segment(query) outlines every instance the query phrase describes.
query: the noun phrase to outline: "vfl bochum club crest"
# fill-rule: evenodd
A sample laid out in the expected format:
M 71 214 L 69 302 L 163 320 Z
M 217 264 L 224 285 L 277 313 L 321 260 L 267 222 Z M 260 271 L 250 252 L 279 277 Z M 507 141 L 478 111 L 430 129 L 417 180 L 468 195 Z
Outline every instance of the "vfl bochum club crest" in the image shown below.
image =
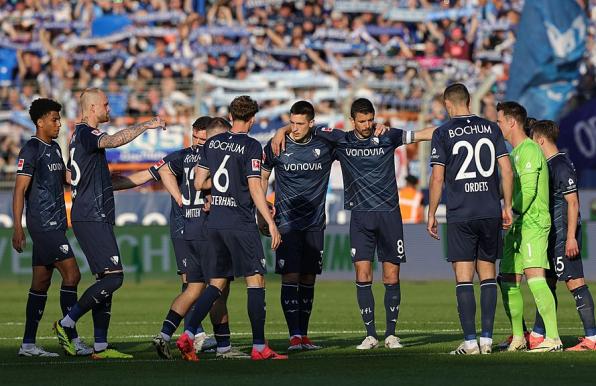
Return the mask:
M 378 137 L 374 137 L 373 136 L 372 141 L 375 145 L 378 145 L 379 143 L 379 139 Z
M 67 254 L 69 250 L 69 246 L 66 244 L 62 245 L 61 246 L 60 244 L 59 249 L 63 254 Z
M 317 149 L 313 149 L 313 153 L 316 158 L 318 158 L 319 157 L 321 153 L 320 149 L 316 148 Z
M 113 256 L 111 257 L 110 258 L 110 259 L 114 265 L 117 265 L 119 261 L 119 256 Z

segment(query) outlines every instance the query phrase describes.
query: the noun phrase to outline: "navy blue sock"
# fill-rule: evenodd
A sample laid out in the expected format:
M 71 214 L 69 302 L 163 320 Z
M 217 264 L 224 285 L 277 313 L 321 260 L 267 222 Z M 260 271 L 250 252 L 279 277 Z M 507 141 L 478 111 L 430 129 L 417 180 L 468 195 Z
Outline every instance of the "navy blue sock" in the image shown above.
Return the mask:
M 165 336 L 171 337 L 174 333 L 180 324 L 182 320 L 182 316 L 176 312 L 174 310 L 170 309 L 163 322 L 161 331 L 162 335 L 167 335 Z
M 304 336 L 308 336 L 308 330 L 309 322 L 313 306 L 314 298 L 314 284 L 304 284 L 300 283 L 299 288 L 299 297 L 300 301 L 299 310 L 300 308 L 299 317 L 299 325 L 300 335 Z
M 473 283 L 469 282 L 458 282 L 456 288 L 456 294 L 458 306 L 458 310 L 460 321 L 464 335 L 465 340 L 472 340 L 476 339 L 475 316 L 476 306 Z
M 282 309 L 286 320 L 290 337 L 297 335 L 301 335 L 300 324 L 300 318 L 299 287 L 297 283 L 287 283 L 281 282 L 281 292 L 280 297 Z
M 372 336 L 377 338 L 375 323 L 375 318 L 374 314 L 375 304 L 374 298 L 372 290 L 372 282 L 356 282 L 357 292 L 357 299 L 362 319 L 364 323 L 367 332 L 367 336 Z
M 230 337 L 230 332 L 229 323 L 225 322 L 227 323 L 215 324 L 213 325 L 213 329 L 215 338 L 217 342 L 217 348 L 223 348 L 231 346 Z
M 194 310 L 195 306 L 195 304 L 193 304 L 187 312 L 184 317 L 184 327 L 185 331 L 189 331 L 195 334 L 195 335 L 204 331 L 202 324 L 199 324 L 199 326 L 194 328 L 189 327 L 190 318 Z M 188 283 L 183 283 L 181 288 L 181 292 L 184 292 L 188 286 Z
M 216 286 L 209 285 L 202 293 L 194 305 L 194 309 L 192 313 L 188 323 L 185 328 L 194 333 L 207 315 L 211 309 L 216 300 L 221 296 L 221 292 Z
M 532 331 L 536 333 L 544 336 L 546 334 L 546 330 L 544 322 L 537 308 L 536 310 L 535 321 Z M 547 279 L 547 283 L 553 295 L 555 303 L 555 307 L 559 306 L 558 305 L 558 301 L 556 293 L 556 280 L 554 283 Z M 527 330 L 524 324 L 524 331 L 528 331 Z
M 112 297 L 111 295 L 105 298 L 104 298 L 102 302 L 92 309 L 92 315 L 94 327 L 94 337 L 95 343 L 107 343 L 108 330 L 111 316 Z
M 385 284 L 385 289 L 384 304 L 386 312 L 386 325 L 385 338 L 391 335 L 395 335 L 396 324 L 398 317 L 401 298 L 400 283 L 394 284 Z
M 492 338 L 493 332 L 497 300 L 497 284 L 495 279 L 482 280 L 480 284 L 481 296 L 480 300 L 481 308 L 481 337 L 486 338 Z
M 265 332 L 264 334 L 266 314 L 265 303 L 265 288 L 259 288 L 247 287 L 247 308 L 252 330 L 253 340 L 253 345 L 265 344 Z
M 70 312 L 72 308 L 77 302 L 77 286 L 70 286 L 62 285 L 60 291 L 60 304 L 63 316 L 65 316 Z M 71 334 L 68 335 L 72 338 L 79 337 L 77 332 L 76 327 L 71 329 Z
M 104 275 L 85 291 L 78 301 L 71 309 L 68 313 L 69 317 L 76 322 L 82 316 L 97 305 L 103 302 L 104 299 L 111 298 L 111 296 L 116 290 L 122 286 L 123 280 L 123 273 L 115 273 L 113 274 L 108 274 Z
M 585 336 L 596 336 L 596 326 L 594 314 L 594 304 L 592 296 L 589 290 L 587 285 L 583 285 L 572 292 L 576 303 L 576 307 L 578 311 L 580 317 L 582 321 L 585 332 Z
M 26 315 L 25 330 L 23 339 L 23 343 L 35 344 L 36 339 L 36 335 L 39 323 L 43 315 L 47 299 L 47 291 L 37 291 L 30 289 L 29 291 L 26 309 Z

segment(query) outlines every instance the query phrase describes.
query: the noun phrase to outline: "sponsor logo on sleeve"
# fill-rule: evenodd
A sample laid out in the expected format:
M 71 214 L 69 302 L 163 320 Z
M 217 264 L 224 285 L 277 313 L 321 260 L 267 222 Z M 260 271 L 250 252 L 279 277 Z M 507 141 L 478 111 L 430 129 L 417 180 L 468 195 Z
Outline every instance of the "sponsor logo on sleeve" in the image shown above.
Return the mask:
M 260 171 L 261 167 L 261 160 L 257 159 L 252 159 L 252 171 Z

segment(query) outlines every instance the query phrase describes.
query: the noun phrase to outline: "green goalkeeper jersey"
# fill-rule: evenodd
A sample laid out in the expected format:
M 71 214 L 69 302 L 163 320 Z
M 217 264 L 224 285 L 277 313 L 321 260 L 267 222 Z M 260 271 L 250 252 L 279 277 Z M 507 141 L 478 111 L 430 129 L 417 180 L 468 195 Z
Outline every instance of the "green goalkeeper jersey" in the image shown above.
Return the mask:
M 515 147 L 512 151 L 510 155 L 514 173 L 513 206 L 514 211 L 520 217 L 515 221 L 525 229 L 550 230 L 549 194 L 549 174 L 547 162 L 539 146 L 529 138 L 527 138 Z

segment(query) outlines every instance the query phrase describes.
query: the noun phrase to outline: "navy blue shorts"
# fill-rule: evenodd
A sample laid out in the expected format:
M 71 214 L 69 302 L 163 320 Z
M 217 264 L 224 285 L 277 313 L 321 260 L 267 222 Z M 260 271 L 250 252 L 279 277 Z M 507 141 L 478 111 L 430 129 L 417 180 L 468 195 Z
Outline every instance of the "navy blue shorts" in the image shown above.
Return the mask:
M 275 272 L 279 274 L 293 273 L 308 274 L 321 274 L 322 270 L 322 266 L 324 239 L 324 230 L 314 231 L 296 231 L 290 230 L 281 234 L 282 238 L 282 242 L 276 251 L 276 267 Z
M 205 263 L 205 270 L 207 278 L 217 278 L 246 277 L 266 273 L 266 262 L 258 230 L 250 231 L 245 231 L 226 229 L 209 229 L 208 234 L 208 256 Z
M 74 233 L 81 248 L 87 259 L 91 272 L 95 275 L 103 273 L 107 271 L 123 271 L 122 261 L 113 228 L 112 224 L 104 222 L 73 222 L 72 226 Z
M 565 247 L 566 239 L 558 240 L 549 239 L 548 256 L 551 269 L 545 271 L 547 277 L 556 278 L 560 281 L 564 281 L 565 282 L 572 279 L 584 278 L 583 265 L 581 257 L 581 254 L 572 259 L 568 258 L 565 253 Z M 580 251 L 582 246 L 582 235 L 581 230 L 578 226 L 576 237 Z
M 490 262 L 495 262 L 503 254 L 502 222 L 502 218 L 487 218 L 455 223 L 448 223 L 447 228 L 447 261 L 452 262 L 480 260 Z
M 350 236 L 352 261 L 373 261 L 376 249 L 379 262 L 390 262 L 394 264 L 400 264 L 406 262 L 406 257 L 403 236 L 403 226 L 400 211 L 375 212 L 352 211 L 350 225 Z
M 205 283 L 205 277 L 202 264 L 202 259 L 204 255 L 205 251 L 205 240 L 184 240 L 188 245 L 189 251 L 190 253 L 186 259 L 186 279 L 188 283 Z
M 176 262 L 177 268 L 177 274 L 179 275 L 186 274 L 188 261 L 188 256 L 192 253 L 189 246 L 189 241 L 183 239 L 177 238 L 173 238 L 172 241 Z
M 71 258 L 74 258 L 74 254 L 64 231 L 58 230 L 43 232 L 33 232 L 29 231 L 32 241 L 32 266 L 51 266 L 55 263 L 61 261 Z

